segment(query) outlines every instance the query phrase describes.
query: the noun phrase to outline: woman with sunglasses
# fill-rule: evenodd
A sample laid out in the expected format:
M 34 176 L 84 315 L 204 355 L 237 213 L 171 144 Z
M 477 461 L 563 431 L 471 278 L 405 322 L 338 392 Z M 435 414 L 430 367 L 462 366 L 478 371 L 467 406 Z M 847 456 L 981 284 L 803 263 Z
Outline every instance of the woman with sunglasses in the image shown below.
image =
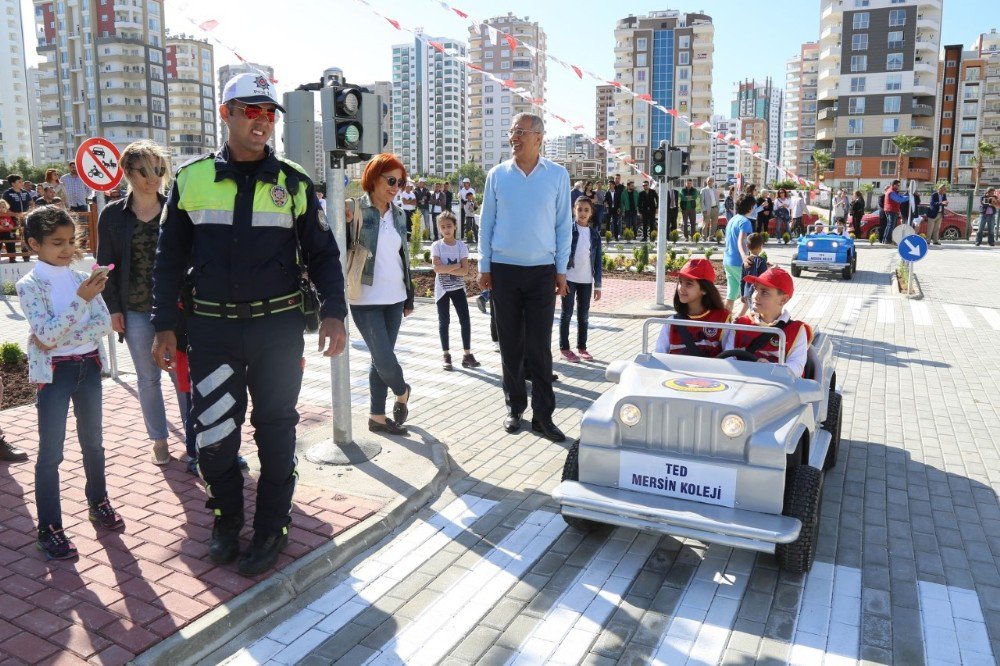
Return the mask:
M 349 300 L 351 315 L 368 348 L 371 358 L 369 373 L 370 410 L 368 427 L 371 432 L 383 432 L 393 435 L 407 435 L 408 431 L 403 425 L 409 414 L 407 404 L 412 392 L 406 381 L 394 350 L 403 317 L 412 314 L 414 296 L 409 269 L 409 246 L 406 240 L 407 218 L 403 210 L 394 201 L 400 189 L 408 183 L 404 166 L 394 154 L 382 153 L 372 158 L 365 167 L 361 181 L 364 193 L 358 201 L 359 213 L 362 217 L 359 238 L 348 238 L 348 246 L 357 241 L 368 253 L 360 279 L 360 294 Z M 386 416 L 385 406 L 389 388 L 395 394 L 392 418 Z M 346 206 L 349 235 L 353 227 L 354 201 L 347 201 Z
M 97 261 L 102 267 L 113 264 L 103 296 L 111 314 L 113 330 L 124 337 L 134 364 L 138 380 L 139 401 L 149 439 L 153 441 L 152 456 L 154 464 L 165 465 L 171 461 L 167 443 L 168 431 L 159 371 L 150 353 L 154 336 L 154 328 L 150 321 L 152 306 L 152 271 L 159 231 L 160 215 L 166 200 L 164 192 L 170 165 L 168 154 L 157 143 L 147 140 L 130 143 L 122 152 L 120 160 L 129 193 L 104 207 L 98 222 L 99 239 Z M 183 422 L 186 413 L 186 394 L 177 392 Z M 171 378 L 176 386 L 176 375 L 171 372 Z

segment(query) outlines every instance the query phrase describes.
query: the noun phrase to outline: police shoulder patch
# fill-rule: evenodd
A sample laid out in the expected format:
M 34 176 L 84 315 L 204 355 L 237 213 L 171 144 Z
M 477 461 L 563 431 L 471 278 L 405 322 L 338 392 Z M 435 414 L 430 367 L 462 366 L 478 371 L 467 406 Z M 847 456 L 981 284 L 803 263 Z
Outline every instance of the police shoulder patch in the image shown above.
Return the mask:
M 323 231 L 330 231 L 330 226 L 326 215 L 321 207 L 317 207 L 317 220 L 320 227 Z
M 270 191 L 270 195 L 273 202 L 277 207 L 284 207 L 288 201 L 288 192 L 286 188 L 280 185 L 273 185 Z

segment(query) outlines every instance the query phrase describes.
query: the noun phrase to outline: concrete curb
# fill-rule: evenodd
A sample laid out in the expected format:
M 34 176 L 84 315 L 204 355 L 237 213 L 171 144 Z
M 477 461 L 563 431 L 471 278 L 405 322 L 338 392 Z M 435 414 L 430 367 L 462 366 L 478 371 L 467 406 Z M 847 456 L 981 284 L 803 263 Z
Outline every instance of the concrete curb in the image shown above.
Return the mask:
M 431 481 L 409 497 L 402 497 L 384 507 L 380 512 L 350 529 L 219 607 L 134 658 L 130 663 L 139 666 L 165 666 L 183 663 L 194 663 L 208 656 L 247 629 L 307 592 L 311 586 L 332 573 L 385 537 L 443 491 L 451 471 L 450 459 L 445 444 L 432 438 L 429 443 L 437 472 Z
M 920 284 L 918 275 L 912 275 L 913 293 L 908 295 L 902 292 L 897 280 L 896 270 L 898 269 L 898 264 L 893 267 L 893 271 L 889 276 L 890 284 L 893 294 L 901 298 L 912 300 L 922 300 L 924 297 Z

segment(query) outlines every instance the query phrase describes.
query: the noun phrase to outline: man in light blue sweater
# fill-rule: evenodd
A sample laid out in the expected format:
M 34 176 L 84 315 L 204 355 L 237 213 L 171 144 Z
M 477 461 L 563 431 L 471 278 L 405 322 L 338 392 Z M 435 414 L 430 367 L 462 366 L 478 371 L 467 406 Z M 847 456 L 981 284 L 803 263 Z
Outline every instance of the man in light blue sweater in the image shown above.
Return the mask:
M 489 170 L 485 184 L 480 222 L 479 287 L 491 290 L 492 306 L 495 310 L 503 371 L 503 385 L 508 412 L 504 422 L 505 431 L 516 433 L 527 405 L 525 365 L 532 378 L 532 429 L 553 441 L 563 441 L 566 437 L 552 422 L 555 400 L 552 384 L 551 338 L 556 297 L 567 294 L 566 274 L 573 225 L 570 202 L 571 188 L 567 169 L 539 156 L 545 129 L 543 119 L 537 115 L 523 113 L 515 116 L 508 134 L 513 157 Z

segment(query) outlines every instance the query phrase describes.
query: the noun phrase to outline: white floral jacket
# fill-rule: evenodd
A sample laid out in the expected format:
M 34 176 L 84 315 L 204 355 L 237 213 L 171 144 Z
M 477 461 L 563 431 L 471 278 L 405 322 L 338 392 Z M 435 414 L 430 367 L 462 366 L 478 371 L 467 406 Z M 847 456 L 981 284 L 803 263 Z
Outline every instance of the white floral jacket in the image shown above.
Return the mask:
M 61 314 L 55 315 L 50 295 L 51 283 L 32 272 L 17 281 L 16 288 L 22 310 L 34 335 L 45 345 L 79 345 L 89 342 L 97 343 L 102 367 L 108 367 L 108 359 L 101 339 L 112 332 L 110 314 L 100 295 L 88 302 L 77 296 Z M 52 383 L 53 375 L 50 351 L 44 351 L 31 343 L 29 335 L 28 348 L 28 382 L 40 384 Z M 86 273 L 77 271 L 72 271 L 78 285 L 90 277 Z M 89 318 L 82 326 L 79 321 L 89 313 Z

